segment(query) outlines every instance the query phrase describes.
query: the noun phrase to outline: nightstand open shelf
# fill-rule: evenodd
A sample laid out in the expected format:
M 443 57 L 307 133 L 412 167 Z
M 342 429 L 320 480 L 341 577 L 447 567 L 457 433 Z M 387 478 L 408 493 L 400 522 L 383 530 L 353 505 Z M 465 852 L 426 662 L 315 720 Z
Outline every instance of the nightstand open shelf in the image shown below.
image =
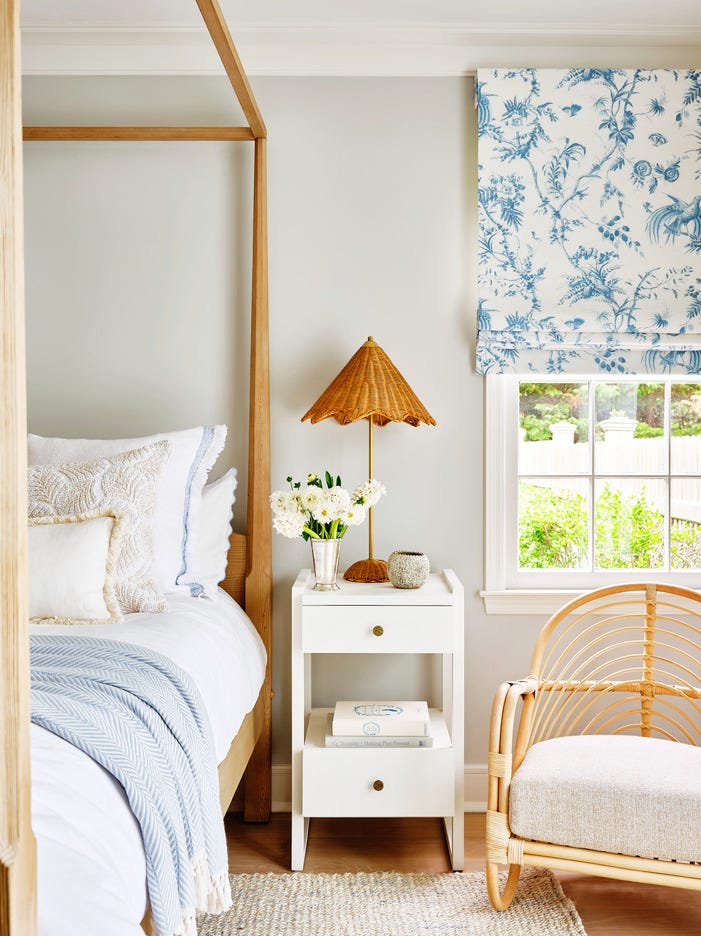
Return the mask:
M 356 817 L 443 816 L 453 868 L 460 871 L 463 865 L 463 781 L 464 630 L 462 586 L 451 571 L 431 575 L 423 589 L 401 591 L 385 584 L 341 583 L 340 592 L 314 592 L 312 575 L 304 569 L 293 588 L 292 667 L 292 870 L 303 869 L 310 818 L 323 816 Z M 443 661 L 442 707 L 430 709 L 433 746 L 424 748 L 392 747 L 325 747 L 329 708 L 311 708 L 311 655 L 326 653 L 440 654 Z M 374 698 L 384 698 L 379 690 Z

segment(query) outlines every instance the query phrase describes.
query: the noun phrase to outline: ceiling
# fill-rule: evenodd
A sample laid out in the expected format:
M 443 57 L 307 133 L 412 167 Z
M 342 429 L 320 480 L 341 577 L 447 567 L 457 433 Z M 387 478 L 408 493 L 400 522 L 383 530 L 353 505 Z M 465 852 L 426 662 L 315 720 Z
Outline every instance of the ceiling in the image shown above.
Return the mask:
M 590 29 L 615 26 L 681 27 L 701 25 L 701 3 L 696 0 L 589 0 L 585 3 L 559 0 L 496 0 L 486 3 L 464 0 L 221 0 L 221 6 L 229 24 L 299 24 L 379 23 L 400 25 L 416 23 L 451 24 L 509 27 L 520 24 L 584 26 Z M 163 28 L 199 26 L 201 21 L 194 0 L 21 0 L 22 21 L 25 26 L 136 27 L 159 27 Z
M 247 71 L 252 75 L 296 75 L 449 76 L 469 73 L 478 67 L 500 65 L 662 67 L 701 66 L 701 0 L 528 0 L 391 0 L 219 0 Z M 211 75 L 223 72 L 204 28 L 194 0 L 21 0 L 24 73 L 42 75 Z

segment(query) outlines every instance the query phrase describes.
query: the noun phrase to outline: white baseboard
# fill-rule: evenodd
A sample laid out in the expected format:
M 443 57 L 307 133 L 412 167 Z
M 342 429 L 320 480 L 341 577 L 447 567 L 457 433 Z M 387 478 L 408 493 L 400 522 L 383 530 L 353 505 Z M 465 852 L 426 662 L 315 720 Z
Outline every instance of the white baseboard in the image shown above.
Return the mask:
M 465 768 L 464 812 L 486 812 L 487 770 L 487 764 L 467 764 Z M 291 766 L 281 764 L 272 766 L 272 812 L 291 812 Z
M 272 812 L 291 812 L 291 765 L 272 765 Z
M 465 812 L 485 812 L 487 796 L 487 764 L 466 764 L 464 774 L 464 806 Z

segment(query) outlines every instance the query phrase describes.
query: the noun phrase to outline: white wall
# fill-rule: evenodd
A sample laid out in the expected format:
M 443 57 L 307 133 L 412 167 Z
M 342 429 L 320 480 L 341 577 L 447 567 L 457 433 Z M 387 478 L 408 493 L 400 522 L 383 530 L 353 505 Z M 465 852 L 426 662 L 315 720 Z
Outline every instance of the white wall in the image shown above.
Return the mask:
M 524 676 L 540 619 L 485 616 L 478 594 L 483 575 L 483 380 L 474 374 L 476 230 L 476 128 L 470 79 L 355 79 L 257 79 L 253 82 L 270 134 L 270 280 L 273 483 L 327 467 L 352 486 L 366 474 L 366 425 L 300 424 L 301 416 L 369 334 L 383 346 L 437 420 L 438 428 L 391 425 L 376 433 L 375 470 L 389 494 L 376 510 L 376 552 L 381 555 L 399 547 L 425 550 L 435 568 L 453 567 L 466 586 L 466 762 L 483 766 L 492 691 L 503 678 Z M 26 144 L 25 184 L 30 429 L 45 434 L 123 435 L 226 419 L 235 426 L 227 460 L 245 468 L 246 340 L 250 254 L 250 148 L 244 144 L 32 144 Z M 25 80 L 25 123 L 233 122 L 229 85 L 219 79 L 33 79 Z M 435 667 L 427 659 L 379 658 L 326 659 L 316 667 L 316 701 L 332 703 L 336 697 L 402 693 L 419 697 L 436 693 Z M 289 589 L 299 567 L 310 564 L 307 544 L 274 538 L 274 762 L 289 763 Z M 350 531 L 343 544 L 342 566 L 366 555 L 366 528 Z M 466 798 L 483 798 L 481 785 Z

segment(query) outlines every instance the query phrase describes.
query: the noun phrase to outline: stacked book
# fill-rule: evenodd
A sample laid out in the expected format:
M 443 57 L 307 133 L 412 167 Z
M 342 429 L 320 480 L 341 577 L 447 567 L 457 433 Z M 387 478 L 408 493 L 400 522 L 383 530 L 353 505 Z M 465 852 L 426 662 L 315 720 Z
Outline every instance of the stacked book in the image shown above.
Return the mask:
M 427 701 L 380 702 L 376 701 L 337 701 L 333 714 L 329 714 L 325 743 L 327 747 L 392 747 L 405 748 L 433 746 Z

